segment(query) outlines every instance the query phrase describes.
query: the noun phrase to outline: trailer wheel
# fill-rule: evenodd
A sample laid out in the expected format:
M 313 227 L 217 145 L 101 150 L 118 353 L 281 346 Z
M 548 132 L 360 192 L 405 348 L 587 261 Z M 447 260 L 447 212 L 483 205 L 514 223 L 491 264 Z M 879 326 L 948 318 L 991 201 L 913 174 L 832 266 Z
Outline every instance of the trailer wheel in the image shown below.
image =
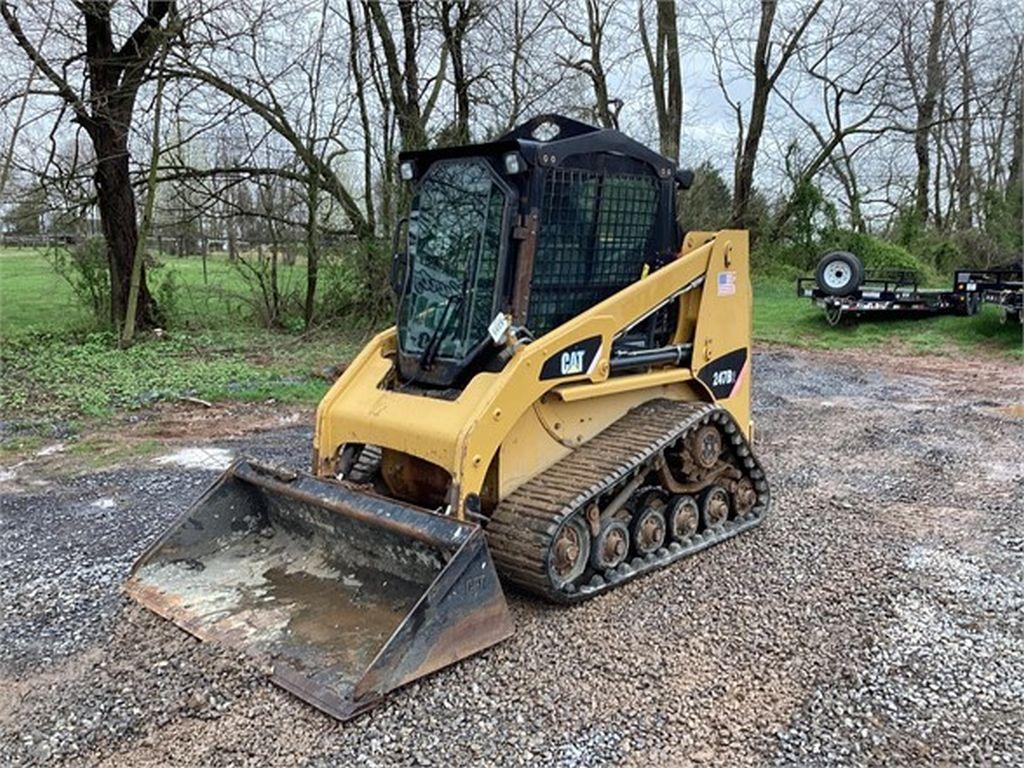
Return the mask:
M 863 266 L 857 257 L 850 252 L 842 251 L 832 251 L 824 255 L 818 263 L 815 274 L 815 279 L 819 289 L 825 294 L 835 296 L 848 296 L 858 289 L 863 279 Z
M 975 316 L 980 310 L 982 302 L 982 297 L 979 293 L 971 292 L 965 297 L 965 314 L 968 316 Z

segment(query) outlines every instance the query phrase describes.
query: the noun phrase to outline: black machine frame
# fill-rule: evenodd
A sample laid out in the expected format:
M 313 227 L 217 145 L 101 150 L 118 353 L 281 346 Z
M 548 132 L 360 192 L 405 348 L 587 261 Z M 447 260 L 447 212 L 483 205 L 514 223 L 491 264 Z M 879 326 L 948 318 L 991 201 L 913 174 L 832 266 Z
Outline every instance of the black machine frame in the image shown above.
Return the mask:
M 678 170 L 670 160 L 616 130 L 598 128 L 563 116 L 544 114 L 527 121 L 493 142 L 444 148 L 403 152 L 399 156 L 400 170 L 404 179 L 416 185 L 434 163 L 480 157 L 513 191 L 514 200 L 505 237 L 504 270 L 496 277 L 496 306 L 511 317 L 511 322 L 525 338 L 538 336 L 676 257 L 682 237 L 676 218 L 676 190 L 690 186 L 692 172 Z M 428 386 L 459 387 L 477 371 L 499 365 L 499 348 L 485 335 L 462 360 L 438 358 L 428 366 L 420 366 L 420 355 L 398 352 L 400 378 Z M 407 247 L 395 249 L 393 274 L 400 305 L 409 293 L 410 256 Z M 673 323 L 668 313 L 677 310 L 674 306 L 650 320 L 644 331 L 654 345 Z M 594 204 L 588 220 L 572 219 L 565 196 Z M 617 239 L 608 232 L 627 233 Z

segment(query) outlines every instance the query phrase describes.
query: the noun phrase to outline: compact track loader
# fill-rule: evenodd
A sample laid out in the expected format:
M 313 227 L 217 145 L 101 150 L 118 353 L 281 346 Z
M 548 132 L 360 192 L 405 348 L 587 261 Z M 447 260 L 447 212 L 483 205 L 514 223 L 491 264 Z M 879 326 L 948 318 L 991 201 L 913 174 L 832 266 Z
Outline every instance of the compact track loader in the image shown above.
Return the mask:
M 239 460 L 137 561 L 125 588 L 132 597 L 197 636 L 240 647 L 271 664 L 273 680 L 337 718 L 347 719 L 375 704 L 390 690 L 497 643 L 514 631 L 500 583 L 564 604 L 587 599 L 758 525 L 768 510 L 770 490 L 751 448 L 751 292 L 745 231 L 678 233 L 675 195 L 693 176 L 617 131 L 600 129 L 550 114 L 530 121 L 492 143 L 401 154 L 400 173 L 412 187 L 410 214 L 398 228 L 391 280 L 399 298 L 397 323 L 367 344 L 322 399 L 316 418 L 312 475 Z

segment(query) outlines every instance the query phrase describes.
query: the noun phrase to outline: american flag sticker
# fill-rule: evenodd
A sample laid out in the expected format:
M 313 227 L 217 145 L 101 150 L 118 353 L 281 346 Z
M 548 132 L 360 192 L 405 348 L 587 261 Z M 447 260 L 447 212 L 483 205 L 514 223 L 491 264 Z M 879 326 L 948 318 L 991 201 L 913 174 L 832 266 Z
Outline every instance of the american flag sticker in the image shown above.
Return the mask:
M 735 295 L 736 291 L 736 271 L 722 271 L 717 274 L 717 296 L 728 296 Z

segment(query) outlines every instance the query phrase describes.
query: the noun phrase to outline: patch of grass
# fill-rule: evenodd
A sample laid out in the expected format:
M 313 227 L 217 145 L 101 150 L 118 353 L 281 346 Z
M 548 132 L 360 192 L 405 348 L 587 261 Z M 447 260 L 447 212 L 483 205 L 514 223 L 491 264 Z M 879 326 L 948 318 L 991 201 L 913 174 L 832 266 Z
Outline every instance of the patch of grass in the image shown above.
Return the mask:
M 362 329 L 345 332 L 325 330 L 303 336 L 260 329 L 255 322 L 251 286 L 244 273 L 223 254 L 211 254 L 204 267 L 202 258 L 160 254 L 148 271 L 150 287 L 173 322 L 162 338 L 143 337 L 129 350 L 118 350 L 113 332 L 97 329 L 97 321 L 79 304 L 69 284 L 55 272 L 44 248 L 0 248 L 0 409 L 5 414 L 7 440 L 21 433 L 10 429 L 11 419 L 24 418 L 30 425 L 78 417 L 103 418 L 116 411 L 129 410 L 190 396 L 212 401 L 261 401 L 270 399 L 291 403 L 316 403 L 330 384 L 319 372 L 348 360 L 358 348 Z M 299 296 L 305 280 L 305 262 L 300 256 L 293 265 L 279 264 L 279 284 L 283 296 Z
M 19 434 L 0 440 L 0 459 L 5 459 L 9 457 L 16 457 L 39 450 L 46 442 L 42 436 L 37 434 Z
M 103 417 L 117 410 L 129 410 L 188 396 L 214 401 L 247 401 L 273 399 L 285 402 L 316 403 L 330 384 L 319 372 L 353 356 L 359 340 L 339 338 L 337 334 L 297 337 L 264 331 L 249 330 L 195 333 L 171 333 L 162 338 L 145 338 L 128 350 L 119 350 L 112 333 L 93 333 L 78 337 L 35 333 L 5 340 L 0 357 L 5 372 L 0 387 L 0 409 L 10 416 L 53 419 L 79 416 Z
M 70 445 L 69 454 L 83 461 L 91 468 L 100 468 L 119 464 L 131 459 L 143 458 L 157 454 L 164 448 L 163 443 L 155 439 L 147 439 L 139 441 L 126 441 L 103 435 L 88 436 Z
M 200 256 L 179 257 L 160 253 L 146 271 L 148 285 L 161 307 L 169 313 L 172 326 L 194 329 L 214 329 L 226 327 L 247 327 L 255 324 L 254 292 L 259 290 L 252 274 L 229 261 L 226 254 L 216 252 L 207 257 L 205 266 Z M 97 330 L 97 320 L 80 304 L 68 282 L 56 272 L 44 248 L 0 248 L 0 336 L 7 337 L 32 332 L 84 332 Z M 281 260 L 278 267 L 278 281 L 280 294 L 294 303 L 305 289 L 306 269 L 304 258 L 299 257 L 290 265 Z M 251 262 L 255 254 L 243 254 Z
M 56 273 L 41 248 L 0 248 L 0 335 L 6 336 L 17 333 L 36 331 L 60 332 L 94 327 L 94 322 L 88 311 L 79 304 L 70 285 Z
M 973 317 L 952 316 L 896 320 L 861 320 L 832 327 L 826 322 L 823 311 L 809 300 L 796 296 L 793 282 L 770 279 L 754 279 L 754 335 L 756 340 L 819 348 L 897 347 L 917 353 L 947 354 L 957 352 L 983 352 L 1024 358 L 1020 325 L 1000 324 L 1000 312 L 996 307 L 986 306 Z

